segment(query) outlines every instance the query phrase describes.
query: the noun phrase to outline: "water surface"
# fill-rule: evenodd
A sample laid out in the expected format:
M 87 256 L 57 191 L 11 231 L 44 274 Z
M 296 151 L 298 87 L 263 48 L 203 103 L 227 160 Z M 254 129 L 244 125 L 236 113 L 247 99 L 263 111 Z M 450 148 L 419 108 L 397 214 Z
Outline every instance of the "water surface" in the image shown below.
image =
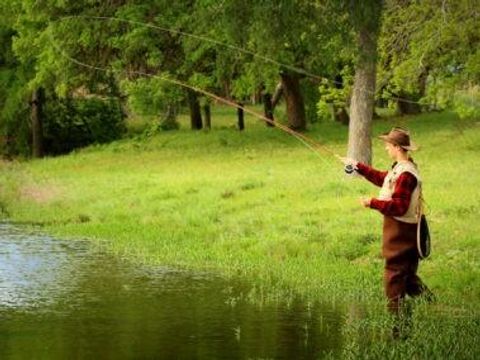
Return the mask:
M 261 359 L 304 359 L 319 358 L 331 351 L 338 351 L 341 344 L 341 312 L 321 304 L 308 305 L 299 300 L 288 304 L 271 304 L 255 305 L 244 299 L 249 286 L 238 281 L 226 280 L 214 274 L 182 271 L 164 267 L 139 266 L 111 255 L 88 242 L 56 239 L 36 233 L 30 233 L 6 223 L 0 223 L 0 359 Z

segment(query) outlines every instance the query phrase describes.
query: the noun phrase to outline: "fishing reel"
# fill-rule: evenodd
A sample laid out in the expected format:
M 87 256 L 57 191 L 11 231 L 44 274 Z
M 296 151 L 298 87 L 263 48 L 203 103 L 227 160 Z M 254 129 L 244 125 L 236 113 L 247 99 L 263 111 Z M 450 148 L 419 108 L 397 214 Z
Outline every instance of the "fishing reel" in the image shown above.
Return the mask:
M 344 170 L 346 174 L 350 175 L 354 173 L 356 169 L 355 168 L 352 164 L 347 164 L 349 165 L 345 165 Z

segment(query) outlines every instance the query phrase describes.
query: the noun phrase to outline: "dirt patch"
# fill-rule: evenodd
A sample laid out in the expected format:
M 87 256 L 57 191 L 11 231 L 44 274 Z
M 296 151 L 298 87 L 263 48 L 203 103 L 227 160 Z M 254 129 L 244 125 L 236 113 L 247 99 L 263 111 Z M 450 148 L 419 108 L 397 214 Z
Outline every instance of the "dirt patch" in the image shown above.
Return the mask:
M 41 204 L 48 203 L 59 197 L 62 193 L 61 189 L 57 186 L 50 185 L 40 186 L 32 185 L 30 186 L 25 186 L 20 189 L 21 198 L 34 201 Z

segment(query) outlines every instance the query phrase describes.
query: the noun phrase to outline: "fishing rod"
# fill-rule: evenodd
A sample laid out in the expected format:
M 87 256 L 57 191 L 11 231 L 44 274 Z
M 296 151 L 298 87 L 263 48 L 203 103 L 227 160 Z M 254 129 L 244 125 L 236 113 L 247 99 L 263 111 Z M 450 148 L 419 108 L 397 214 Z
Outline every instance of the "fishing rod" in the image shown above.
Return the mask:
M 78 15 L 76 16 L 65 16 L 53 21 L 61 21 L 80 18 L 85 19 L 122 22 L 147 27 L 158 30 L 207 42 L 233 50 L 247 54 L 265 61 L 317 80 L 326 80 L 334 84 L 341 84 L 341 82 L 317 75 L 300 68 L 280 62 L 247 49 L 220 41 L 204 36 L 192 34 L 185 31 L 177 30 L 147 23 L 132 20 L 103 16 L 94 16 Z M 294 130 L 276 123 L 264 116 L 228 100 L 219 97 L 202 89 L 183 83 L 155 75 L 137 72 L 138 74 L 146 76 L 153 76 L 180 86 L 188 88 L 216 99 L 223 103 L 242 110 L 293 135 L 306 146 L 308 147 L 320 157 L 318 149 L 334 156 L 341 161 L 346 160 L 323 145 Z M 419 101 L 414 101 L 395 96 L 391 99 L 407 103 L 429 105 Z M 346 164 L 344 169 L 346 174 L 351 174 L 355 172 L 354 165 Z M 358 90 L 371 94 L 376 93 L 365 89 Z M 76 61 L 78 65 L 84 66 L 88 64 L 80 64 Z M 109 71 L 105 69 L 95 69 L 98 70 Z M 64 55 L 62 51 L 60 53 Z
M 142 76 L 152 77 L 205 95 L 222 103 L 235 108 L 240 109 L 249 114 L 272 125 L 293 136 L 308 148 L 314 152 L 318 157 L 324 160 L 320 153 L 322 152 L 340 159 L 340 156 L 323 144 L 307 136 L 284 125 L 274 121 L 265 116 L 235 102 L 217 95 L 204 89 L 186 83 L 179 80 L 155 74 L 151 74 L 143 71 L 128 71 L 128 74 L 134 74 Z M 60 55 L 70 61 L 78 65 L 92 70 L 106 72 L 112 71 L 121 72 L 110 68 L 101 67 L 85 63 L 65 53 L 56 43 L 52 33 L 51 34 L 51 44 Z

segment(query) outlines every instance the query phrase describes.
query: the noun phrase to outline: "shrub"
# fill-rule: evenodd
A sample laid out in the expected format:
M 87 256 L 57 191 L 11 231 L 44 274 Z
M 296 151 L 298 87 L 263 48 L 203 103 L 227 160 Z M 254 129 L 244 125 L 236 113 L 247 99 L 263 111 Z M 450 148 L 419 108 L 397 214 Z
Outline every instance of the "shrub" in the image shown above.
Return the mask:
M 44 146 L 46 153 L 55 155 L 60 154 L 67 153 L 77 148 L 83 147 L 95 143 L 105 143 L 110 142 L 121 137 L 125 131 L 124 117 L 120 103 L 117 99 L 82 98 L 80 99 L 53 99 L 47 102 L 44 111 Z

